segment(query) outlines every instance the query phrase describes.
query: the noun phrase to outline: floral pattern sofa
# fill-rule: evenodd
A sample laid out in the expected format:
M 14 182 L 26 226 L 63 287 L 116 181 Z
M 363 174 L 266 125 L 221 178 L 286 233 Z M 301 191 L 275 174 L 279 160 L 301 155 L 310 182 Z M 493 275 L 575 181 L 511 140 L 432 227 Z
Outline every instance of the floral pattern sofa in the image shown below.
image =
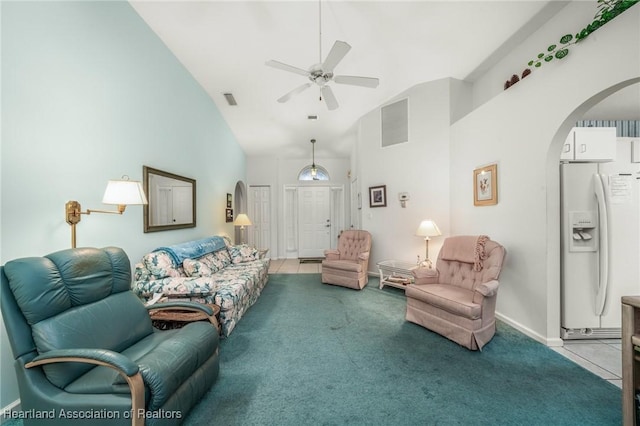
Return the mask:
M 148 299 L 159 293 L 163 294 L 161 300 L 188 300 L 218 305 L 220 309 L 219 318 L 223 337 L 229 335 L 247 309 L 256 302 L 268 280 L 269 258 L 262 258 L 256 249 L 245 244 L 239 245 L 232 245 L 227 237 L 216 236 L 173 246 L 159 248 L 143 256 L 143 260 L 135 265 L 133 291 L 141 297 Z

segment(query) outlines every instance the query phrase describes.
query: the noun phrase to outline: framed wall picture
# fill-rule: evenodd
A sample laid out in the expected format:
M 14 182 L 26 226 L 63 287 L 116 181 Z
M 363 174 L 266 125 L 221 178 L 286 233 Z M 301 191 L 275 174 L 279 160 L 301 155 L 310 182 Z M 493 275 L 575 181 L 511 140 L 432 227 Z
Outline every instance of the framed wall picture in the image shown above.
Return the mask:
M 386 202 L 386 185 L 379 185 L 381 186 L 369 187 L 369 193 L 370 207 L 386 207 L 387 203 Z
M 233 209 L 227 208 L 226 211 L 226 223 L 233 222 Z
M 474 206 L 485 206 L 497 204 L 497 164 L 493 164 L 487 166 L 475 169 L 473 174 L 474 186 Z
M 227 193 L 226 196 L 226 206 L 228 209 L 232 208 L 232 195 L 229 193 Z

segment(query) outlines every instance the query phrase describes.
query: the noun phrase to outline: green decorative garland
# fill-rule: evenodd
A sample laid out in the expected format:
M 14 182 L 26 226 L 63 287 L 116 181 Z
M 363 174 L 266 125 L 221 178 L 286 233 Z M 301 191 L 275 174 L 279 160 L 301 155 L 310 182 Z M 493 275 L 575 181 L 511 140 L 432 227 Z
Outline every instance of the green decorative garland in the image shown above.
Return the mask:
M 544 62 L 550 62 L 554 59 L 564 59 L 569 53 L 569 46 L 577 43 L 586 38 L 592 33 L 640 1 L 640 0 L 598 0 L 598 11 L 594 17 L 594 21 L 573 36 L 572 34 L 567 34 L 561 37 L 558 44 L 553 44 L 548 47 L 546 52 L 537 54 L 537 58 L 528 62 L 528 67 L 540 68 Z M 504 90 L 521 80 L 515 73 L 510 80 L 505 81 Z M 532 73 L 530 68 L 526 68 L 522 74 L 522 79 Z

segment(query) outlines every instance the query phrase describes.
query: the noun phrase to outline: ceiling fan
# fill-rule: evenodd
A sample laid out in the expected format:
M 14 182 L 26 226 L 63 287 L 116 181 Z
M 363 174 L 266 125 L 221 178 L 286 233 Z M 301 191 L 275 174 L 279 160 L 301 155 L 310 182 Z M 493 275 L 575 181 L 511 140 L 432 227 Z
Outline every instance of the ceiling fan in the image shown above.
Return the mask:
M 310 81 L 294 89 L 278 99 L 277 101 L 281 103 L 287 102 L 293 96 L 302 92 L 314 84 L 320 87 L 320 100 L 324 100 L 329 110 L 337 109 L 339 105 L 331 87 L 327 84 L 333 81 L 338 84 L 343 84 L 352 85 L 370 88 L 376 88 L 379 83 L 378 78 L 356 76 L 334 75 L 334 69 L 349 51 L 351 47 L 347 42 L 337 40 L 324 61 L 313 65 L 307 70 L 306 70 L 277 61 L 273 60 L 266 61 L 266 65 L 282 70 L 298 74 L 307 77 Z M 319 61 L 322 61 L 322 33 L 321 8 L 319 14 L 319 26 L 320 30 L 319 41 Z

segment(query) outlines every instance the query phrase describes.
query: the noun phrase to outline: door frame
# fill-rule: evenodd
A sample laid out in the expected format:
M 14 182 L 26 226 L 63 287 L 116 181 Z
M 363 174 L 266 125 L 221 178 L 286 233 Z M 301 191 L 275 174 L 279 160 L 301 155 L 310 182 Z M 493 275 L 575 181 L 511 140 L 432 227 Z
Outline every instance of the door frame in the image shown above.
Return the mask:
M 333 209 L 332 188 L 328 186 L 317 186 L 306 186 L 298 189 L 298 258 L 322 258 L 326 249 L 331 248 L 333 230 L 334 226 L 332 221 Z
M 282 210 L 283 228 L 283 249 L 285 258 L 293 258 L 297 259 L 299 254 L 299 220 L 298 189 L 304 187 L 330 187 L 331 201 L 330 212 L 333 220 L 334 216 L 340 218 L 338 226 L 345 227 L 345 216 L 346 212 L 344 199 L 345 195 L 344 185 L 327 183 L 319 184 L 315 182 L 308 182 L 310 183 L 288 184 L 283 185 Z M 333 235 L 339 235 L 340 229 L 335 229 L 332 221 L 330 249 L 337 247 L 337 237 L 333 239 Z M 341 201 L 339 206 L 335 206 L 333 200 L 337 195 Z

